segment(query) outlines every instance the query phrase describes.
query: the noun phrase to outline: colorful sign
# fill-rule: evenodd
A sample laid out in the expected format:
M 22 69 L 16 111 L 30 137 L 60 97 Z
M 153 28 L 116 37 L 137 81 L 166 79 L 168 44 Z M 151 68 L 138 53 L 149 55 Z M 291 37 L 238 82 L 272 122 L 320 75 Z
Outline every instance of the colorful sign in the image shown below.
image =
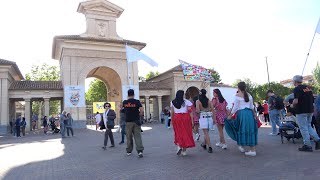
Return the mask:
M 205 68 L 201 66 L 191 64 L 181 60 L 179 60 L 180 63 L 182 67 L 185 80 L 188 81 L 198 81 L 211 82 L 214 80 L 213 78 L 210 70 Z
M 64 99 L 65 107 L 72 107 L 70 108 L 77 107 L 86 107 L 85 100 L 85 87 L 83 86 L 65 86 L 64 89 Z
M 94 114 L 98 112 L 100 113 L 104 113 L 105 110 L 103 106 L 105 102 L 93 102 L 93 112 Z M 111 105 L 111 109 L 116 110 L 116 107 L 115 102 L 109 102 Z

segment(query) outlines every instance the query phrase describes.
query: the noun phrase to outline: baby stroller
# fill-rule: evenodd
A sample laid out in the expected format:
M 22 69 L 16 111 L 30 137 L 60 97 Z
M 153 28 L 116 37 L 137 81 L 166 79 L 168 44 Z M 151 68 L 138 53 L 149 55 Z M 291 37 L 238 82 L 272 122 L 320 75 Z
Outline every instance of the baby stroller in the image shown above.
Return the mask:
M 292 140 L 295 145 L 295 140 L 293 139 L 298 139 L 302 138 L 302 136 L 298 125 L 293 121 L 283 121 L 279 129 L 279 132 L 281 136 L 282 145 L 284 142 L 284 138 L 286 138 L 289 142 L 291 138 Z
M 52 121 L 50 125 L 54 135 L 56 132 L 56 134 L 60 133 L 60 129 L 56 128 L 58 127 L 56 126 L 54 120 L 53 123 Z

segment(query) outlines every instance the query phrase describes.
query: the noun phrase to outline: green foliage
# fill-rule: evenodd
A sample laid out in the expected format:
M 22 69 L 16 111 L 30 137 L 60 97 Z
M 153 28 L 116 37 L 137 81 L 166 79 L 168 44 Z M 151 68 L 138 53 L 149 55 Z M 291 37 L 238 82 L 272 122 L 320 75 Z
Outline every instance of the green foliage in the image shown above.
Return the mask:
M 214 68 L 212 68 L 210 69 L 211 73 L 211 74 L 214 79 L 215 80 L 210 83 L 221 83 L 222 80 L 221 79 L 220 75 L 216 70 L 215 72 Z
M 292 93 L 293 89 L 289 88 L 284 86 L 279 83 L 272 82 L 271 84 L 270 82 L 270 89 L 268 83 L 262 85 L 258 85 L 255 89 L 254 87 L 253 97 L 254 95 L 254 99 L 257 103 L 258 101 L 260 102 L 267 99 L 267 95 L 266 93 L 269 89 L 273 90 L 275 94 L 283 98 L 284 98 L 288 95 Z
M 315 83 L 311 86 L 313 86 L 313 91 L 314 93 L 318 93 L 320 89 L 320 66 L 317 62 L 317 64 L 314 70 L 313 71 L 313 76 L 315 80 Z
M 246 78 L 242 79 L 238 79 L 234 82 L 232 86 L 237 88 L 238 87 L 238 83 L 242 81 L 246 83 L 247 88 L 247 92 L 250 92 L 248 93 L 253 94 L 255 87 L 256 89 L 257 84 L 252 82 L 250 79 Z
M 103 81 L 99 80 L 100 79 L 96 79 L 90 83 L 90 86 L 88 92 L 86 94 L 86 103 L 87 105 L 91 105 L 94 102 L 100 102 L 107 101 L 107 90 L 106 86 Z
M 233 83 L 233 87 L 237 87 L 237 85 L 240 81 L 244 81 L 246 83 L 247 87 L 247 92 L 249 92 L 252 96 L 255 102 L 262 102 L 260 101 L 265 100 L 268 98 L 266 93 L 269 89 L 272 89 L 275 93 L 277 95 L 283 98 L 284 98 L 288 95 L 291 94 L 293 89 L 289 88 L 284 86 L 279 83 L 275 83 L 275 82 L 270 83 L 270 88 L 268 83 L 261 85 L 257 85 L 257 84 L 252 82 L 250 79 L 246 78 L 242 79 L 244 80 L 238 79 Z
M 45 63 L 41 65 L 43 66 L 35 65 L 33 65 L 31 69 L 31 72 L 26 74 L 26 76 L 25 74 L 26 80 L 37 81 L 59 81 L 60 79 L 60 72 L 58 67 L 56 66 L 49 66 L 49 65 Z
M 33 65 L 31 69 L 31 72 L 26 74 L 25 77 L 26 80 L 37 81 L 59 81 L 60 79 L 60 72 L 59 67 L 55 66 L 51 66 L 45 63 L 40 66 L 41 65 Z M 52 115 L 54 114 L 55 115 L 59 113 L 60 109 L 60 102 L 58 101 L 50 101 L 50 109 L 49 114 Z M 44 105 L 43 107 L 43 102 L 36 101 L 32 103 L 32 112 L 35 114 L 39 114 L 40 111 L 44 112 L 43 111 Z
M 154 77 L 159 75 L 159 74 L 158 70 L 157 72 L 150 71 L 147 75 L 146 73 L 146 78 L 144 79 L 148 80 Z

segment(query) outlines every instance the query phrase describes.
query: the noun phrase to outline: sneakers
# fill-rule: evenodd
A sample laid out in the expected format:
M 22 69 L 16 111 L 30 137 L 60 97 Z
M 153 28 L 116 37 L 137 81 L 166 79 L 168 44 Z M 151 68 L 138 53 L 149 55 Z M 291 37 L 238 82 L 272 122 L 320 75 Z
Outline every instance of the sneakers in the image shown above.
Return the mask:
M 227 145 L 225 144 L 223 144 L 219 142 L 217 144 L 216 142 L 216 147 L 221 147 L 223 149 L 227 149 Z
M 182 151 L 182 156 L 186 156 L 187 155 L 186 151 Z
M 270 136 L 277 136 L 277 134 L 275 133 L 269 133 Z
M 112 148 L 116 146 L 112 145 L 108 148 Z
M 102 149 L 105 150 L 106 150 L 106 146 L 103 146 Z
M 219 142 L 215 144 L 217 148 L 218 147 L 222 147 L 222 144 Z
M 142 158 L 143 157 L 143 153 L 141 152 L 139 152 L 138 155 L 139 158 Z
M 315 150 L 320 150 L 320 141 L 319 139 L 316 143 L 315 141 Z
M 120 145 L 125 143 L 123 142 L 122 140 L 119 144 Z
M 302 147 L 297 150 L 301 151 L 308 152 L 313 152 L 313 151 L 311 146 L 303 145 Z
M 206 144 L 201 144 L 201 146 L 204 150 L 208 149 L 206 147 Z
M 223 144 L 221 148 L 223 149 L 227 149 L 227 145 L 225 144 Z
M 178 146 L 176 154 L 179 155 L 181 154 L 182 150 L 183 149 Z
M 239 151 L 242 153 L 246 152 L 245 151 L 245 150 L 242 146 L 238 146 Z
M 196 133 L 196 141 L 199 141 L 200 139 L 200 134 L 198 133 Z
M 246 154 L 244 155 L 249 156 L 256 156 L 256 152 L 254 151 L 249 151 L 244 153 Z
M 213 152 L 212 147 L 209 147 L 208 149 L 208 153 L 212 153 Z
M 127 152 L 127 156 L 130 156 L 132 153 L 131 152 Z

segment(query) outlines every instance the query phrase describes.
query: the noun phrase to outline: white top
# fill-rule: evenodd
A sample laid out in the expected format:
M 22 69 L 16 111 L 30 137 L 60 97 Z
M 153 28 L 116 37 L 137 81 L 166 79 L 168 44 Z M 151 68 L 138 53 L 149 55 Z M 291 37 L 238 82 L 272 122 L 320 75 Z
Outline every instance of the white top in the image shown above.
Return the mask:
M 96 114 L 95 118 L 96 120 L 97 125 L 101 120 L 101 115 L 100 114 Z
M 107 120 L 107 115 L 110 109 L 108 109 L 108 110 L 104 112 L 103 116 L 103 120 L 106 127 L 107 127 L 107 123 L 108 119 Z
M 249 102 L 245 102 L 244 98 L 237 96 L 235 96 L 234 105 L 232 109 L 231 115 L 232 114 L 236 113 L 239 110 L 246 109 L 244 108 L 254 109 L 253 100 L 252 96 L 249 94 L 248 93 L 249 97 Z
M 188 107 L 192 106 L 193 105 L 189 100 L 185 99 L 184 98 L 185 103 L 186 104 L 179 109 L 175 108 L 172 102 L 171 103 L 170 107 L 173 107 L 174 108 L 174 112 L 177 113 L 187 113 L 188 111 Z

